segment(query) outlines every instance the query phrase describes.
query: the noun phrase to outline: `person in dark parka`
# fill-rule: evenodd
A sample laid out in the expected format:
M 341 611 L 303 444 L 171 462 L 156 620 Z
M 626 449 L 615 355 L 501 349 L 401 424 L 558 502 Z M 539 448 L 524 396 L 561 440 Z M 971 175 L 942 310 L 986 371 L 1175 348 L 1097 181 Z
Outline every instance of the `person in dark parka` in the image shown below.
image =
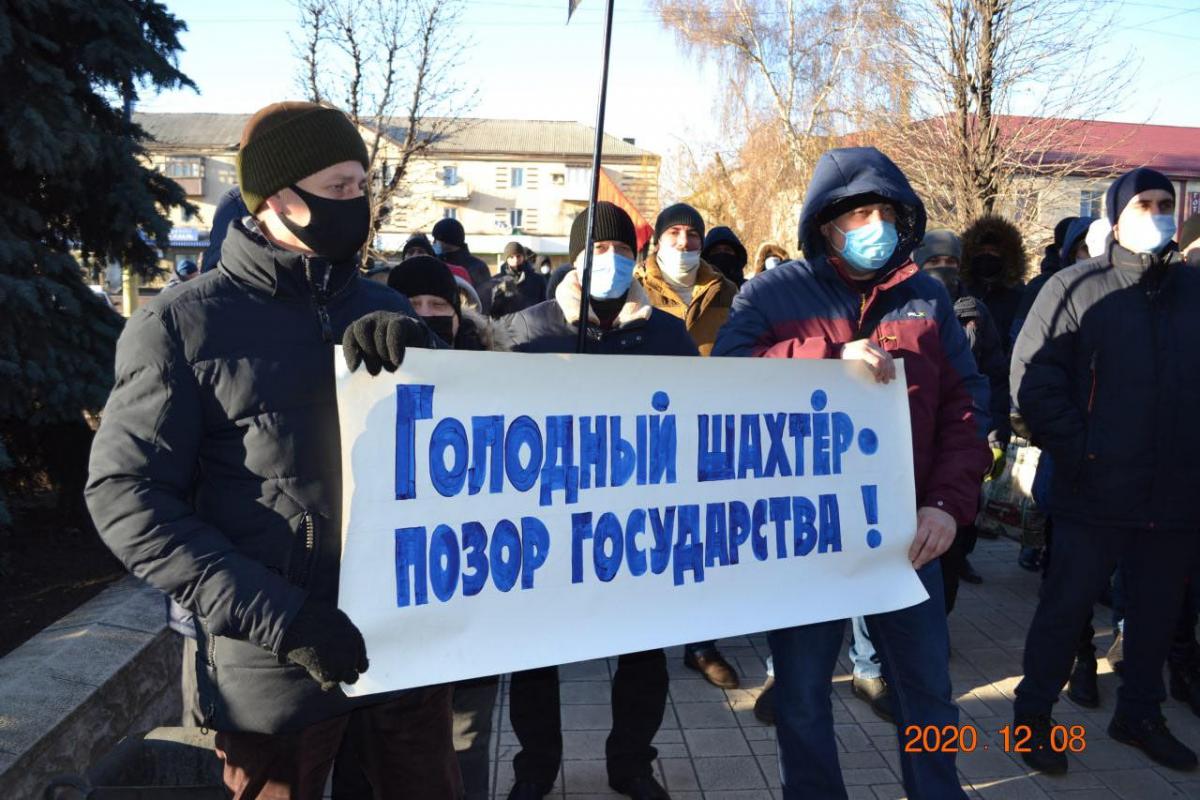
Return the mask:
M 499 272 L 478 289 L 484 315 L 496 318 L 528 308 L 547 299 L 545 278 L 539 274 L 528 260 L 523 247 L 516 241 L 507 244 L 503 253 L 504 260 Z
M 1040 273 L 1029 281 L 1024 290 L 1021 301 L 1014 316 L 1011 331 L 1000 331 L 1006 335 L 1011 345 L 1016 339 L 1038 293 L 1052 275 L 1061 269 L 1072 265 L 1078 261 L 1085 260 L 1094 254 L 1087 253 L 1085 241 L 1090 225 L 1095 221 L 1093 217 L 1066 217 L 1056 225 L 1054 242 L 1046 248 L 1047 252 L 1042 261 Z
M 195 664 L 203 723 L 215 730 L 227 788 L 238 798 L 320 795 L 335 754 L 353 720 L 366 718 L 378 734 L 360 755 L 378 792 L 405 782 L 417 797 L 452 798 L 462 791 L 451 744 L 449 688 L 435 687 L 348 699 L 338 683 L 353 683 L 369 665 L 362 635 L 337 605 L 341 533 L 340 441 L 332 359 L 340 342 L 352 367 L 363 361 L 371 371 L 397 368 L 406 346 L 433 346 L 436 342 L 400 294 L 359 276 L 358 252 L 367 240 L 371 218 L 365 194 L 367 151 L 355 126 L 338 110 L 309 103 L 277 103 L 258 111 L 244 129 L 238 159 L 240 193 L 253 214 L 231 224 L 217 269 L 145 305 L 130 318 L 117 347 L 116 381 L 92 449 L 87 500 L 101 537 L 128 569 L 194 614 L 199 639 Z
M 589 354 L 698 356 L 698 351 L 681 320 L 653 307 L 633 277 L 637 234 L 628 213 L 614 204 L 601 200 L 596 207 L 587 350 Z M 668 800 L 667 793 L 652 774 L 657 752 L 652 743 L 665 714 L 669 683 L 665 652 L 657 650 L 620 655 L 611 688 L 612 728 L 605 747 L 609 787 L 636 800 Z M 563 753 L 562 727 L 557 667 L 548 667 L 514 673 L 511 678 L 510 719 L 522 750 L 512 759 L 515 781 L 508 800 L 539 800 L 550 792 L 559 774 Z M 583 268 L 588 213 L 578 214 L 571 228 L 569 255 L 576 267 L 558 284 L 554 298 L 490 324 L 497 346 L 522 352 L 576 353 L 582 294 L 579 272 Z
M 1112 739 L 1139 747 L 1158 763 L 1175 769 L 1194 770 L 1197 756 L 1168 731 L 1162 713 L 1162 669 L 1186 580 L 1198 551 L 1200 464 L 1193 457 L 1200 439 L 1192 414 L 1200 401 L 1200 353 L 1191 342 L 1200 323 L 1200 271 L 1185 267 L 1173 243 L 1175 186 L 1157 171 L 1142 168 L 1123 175 L 1109 187 L 1105 205 L 1115 238 L 1106 253 L 1058 272 L 1043 287 L 1018 338 L 1012 360 L 1013 401 L 1024 431 L 1055 463 L 1049 491 L 1055 522 L 1054 552 L 1024 649 L 1024 678 L 1015 690 L 1014 722 L 1031 726 L 1033 751 L 1022 755 L 1030 766 L 1050 773 L 1067 770 L 1067 756 L 1050 748 L 1051 710 L 1073 666 L 1076 637 L 1119 561 L 1130 601 L 1127 612 L 1122 681 L 1109 731 Z
M 943 284 L 952 300 L 955 314 L 963 328 L 979 371 L 988 378 L 991 399 L 990 410 L 991 423 L 988 433 L 988 443 L 994 456 L 991 476 L 996 477 L 1002 469 L 1009 438 L 1009 386 L 1008 364 L 1004 342 L 985 303 L 967 292 L 960 275 L 961 241 L 951 230 L 929 231 L 921 245 L 914 253 L 914 260 L 923 270 Z M 942 558 L 947 614 L 954 610 L 959 578 L 978 584 L 983 579 L 973 568 L 968 559 L 976 544 L 978 534 L 973 522 L 960 528 L 953 545 Z
M 465 238 L 465 232 L 461 223 L 456 219 L 446 218 L 437 222 L 433 227 L 431 232 L 433 239 L 433 253 L 449 265 L 460 266 L 467 269 L 474 287 L 477 291 L 492 278 L 492 274 L 486 263 L 471 254 Z
M 962 235 L 963 257 L 961 276 L 967 292 L 985 303 L 992 315 L 998 330 L 1003 333 L 1011 330 L 1024 294 L 1027 259 L 1021 234 L 1013 224 L 1000 216 L 988 215 L 975 220 Z M 1011 352 L 1011 344 L 1006 336 L 1005 341 L 1006 353 Z
M 202 273 L 215 269 L 220 258 L 222 246 L 231 224 L 249 214 L 238 187 L 234 186 L 225 192 L 215 206 L 209 237 L 209 244 L 204 253 L 200 265 Z
M 739 288 L 746 282 L 745 269 L 748 262 L 748 254 L 745 247 L 737 236 L 728 226 L 717 226 L 707 232 L 701 251 L 701 259 L 718 268 L 723 274 Z

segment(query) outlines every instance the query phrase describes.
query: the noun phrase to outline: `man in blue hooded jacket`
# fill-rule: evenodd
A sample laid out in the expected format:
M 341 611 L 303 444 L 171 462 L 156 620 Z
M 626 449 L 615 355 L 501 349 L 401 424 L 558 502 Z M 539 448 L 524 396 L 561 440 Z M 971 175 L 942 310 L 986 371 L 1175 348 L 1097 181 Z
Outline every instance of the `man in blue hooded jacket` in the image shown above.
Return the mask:
M 956 726 L 959 714 L 952 700 L 948 669 L 949 645 L 938 557 L 952 545 L 958 524 L 969 524 L 976 515 L 979 485 L 992 460 L 987 445 L 987 381 L 979 373 L 945 287 L 914 264 L 909 256 L 924 234 L 926 211 L 901 171 L 874 147 L 829 150 L 818 162 L 805 199 L 798 232 L 806 260 L 789 262 L 747 283 L 734 301 L 730 319 L 720 333 L 713 355 L 864 360 L 878 381 L 894 379 L 896 358 L 904 359 L 912 422 L 918 529 L 908 555 L 930 597 L 914 607 L 866 617 L 866 625 L 881 657 L 900 733 L 909 725 Z M 831 704 L 832 676 L 845 629 L 845 619 L 770 632 L 769 641 L 774 659 L 777 731 L 784 797 L 788 800 L 847 797 L 839 767 Z M 905 788 L 911 798 L 963 798 L 952 753 L 899 753 Z

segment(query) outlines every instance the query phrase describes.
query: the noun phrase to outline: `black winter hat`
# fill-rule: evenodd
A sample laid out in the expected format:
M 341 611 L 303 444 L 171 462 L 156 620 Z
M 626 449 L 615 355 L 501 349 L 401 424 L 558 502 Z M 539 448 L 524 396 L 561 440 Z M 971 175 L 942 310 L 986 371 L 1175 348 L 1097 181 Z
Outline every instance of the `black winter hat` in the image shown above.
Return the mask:
M 432 235 L 434 239 L 443 243 L 462 248 L 465 244 L 465 232 L 463 226 L 458 220 L 450 218 L 444 218 L 435 224 L 432 230 Z
M 627 212 L 618 206 L 608 201 L 597 201 L 596 206 L 596 219 L 593 233 L 594 241 L 617 241 L 627 244 L 632 252 L 637 250 L 637 239 L 635 227 Z M 586 247 L 588 213 L 586 209 L 574 218 L 569 239 L 569 263 L 574 264 L 576 258 Z
M 1073 222 L 1079 217 L 1069 216 L 1062 219 L 1055 225 L 1053 237 L 1054 245 L 1055 250 L 1061 250 L 1068 230 Z
M 357 161 L 369 170 L 368 152 L 360 134 L 348 117 L 338 109 L 307 102 L 281 102 L 264 107 L 253 115 L 243 130 L 236 162 L 237 177 L 242 197 L 250 213 L 256 213 L 268 197 L 323 169 L 347 161 Z
M 1178 238 L 1180 251 L 1185 251 L 1188 247 L 1196 242 L 1200 237 L 1200 214 L 1194 214 L 1185 220 L 1179 231 Z
M 525 249 L 519 242 L 511 241 L 504 247 L 503 256 L 506 259 L 511 256 L 520 255 L 525 255 Z
M 1109 222 L 1115 226 L 1122 212 L 1135 195 L 1141 192 L 1154 189 L 1166 190 L 1174 198 L 1176 194 L 1174 185 L 1161 173 L 1155 170 L 1143 167 L 1131 171 L 1116 179 L 1109 187 L 1106 196 L 1106 211 Z
M 685 203 L 677 203 L 662 210 L 656 220 L 654 237 L 656 242 L 665 230 L 676 225 L 686 225 L 695 229 L 702 239 L 705 235 L 705 227 L 702 217 L 696 209 Z
M 432 295 L 444 299 L 452 305 L 456 312 L 460 312 L 460 297 L 457 283 L 452 272 L 442 261 L 434 257 L 421 255 L 406 259 L 392 269 L 388 277 L 388 286 L 411 298 L 420 295 Z
M 423 234 L 418 233 L 411 236 L 404 244 L 401 250 L 402 256 L 407 257 L 410 250 L 416 248 L 420 248 L 424 254 L 432 256 L 434 252 L 432 245 L 428 238 Z
M 745 266 L 748 261 L 748 255 L 744 246 L 738 237 L 728 226 L 718 226 L 711 230 L 705 235 L 701 252 L 701 258 L 708 260 L 710 250 L 717 244 L 726 244 L 733 248 L 738 255 L 741 263 L 741 267 Z

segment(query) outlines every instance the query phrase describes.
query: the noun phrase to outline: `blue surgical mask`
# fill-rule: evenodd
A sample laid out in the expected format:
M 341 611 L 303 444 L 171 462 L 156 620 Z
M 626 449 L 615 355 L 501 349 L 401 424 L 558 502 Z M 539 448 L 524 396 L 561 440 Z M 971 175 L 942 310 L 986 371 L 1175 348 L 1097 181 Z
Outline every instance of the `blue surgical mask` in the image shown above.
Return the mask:
M 432 243 L 432 247 L 434 254 L 439 257 L 443 255 L 443 247 L 441 242 L 436 241 Z
M 632 259 L 611 251 L 593 256 L 590 289 L 590 296 L 596 299 L 606 300 L 619 298 L 627 292 L 632 282 L 635 263 Z
M 891 259 L 898 243 L 898 236 L 894 223 L 884 220 L 878 220 L 847 232 L 833 226 L 845 237 L 845 243 L 840 255 L 854 267 L 860 270 L 873 272 L 879 270 Z
M 1121 223 L 1119 239 L 1121 245 L 1129 250 L 1139 253 L 1156 253 L 1173 238 L 1176 232 L 1176 222 L 1173 215 L 1153 215 L 1141 215 L 1133 217 L 1127 222 Z

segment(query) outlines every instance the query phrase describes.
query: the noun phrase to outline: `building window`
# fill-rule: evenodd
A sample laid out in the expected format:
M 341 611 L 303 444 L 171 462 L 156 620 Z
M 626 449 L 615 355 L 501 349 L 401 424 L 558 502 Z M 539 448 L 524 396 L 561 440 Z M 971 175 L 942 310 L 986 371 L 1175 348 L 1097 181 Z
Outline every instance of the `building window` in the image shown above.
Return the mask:
M 567 184 L 572 187 L 583 188 L 591 186 L 591 169 L 588 167 L 567 166 Z
M 203 178 L 203 157 L 171 157 L 166 160 L 164 171 L 165 176 L 175 179 L 184 178 Z
M 511 167 L 510 186 L 512 188 L 521 188 L 524 184 L 524 169 L 519 167 Z
M 509 213 L 510 228 L 519 228 L 522 226 L 523 218 L 523 211 L 520 209 L 511 209 Z
M 442 177 L 443 185 L 447 187 L 455 186 L 459 180 L 456 166 L 444 166 L 443 168 Z
M 458 209 L 453 207 L 443 207 L 443 219 L 450 219 L 457 220 L 458 218 L 457 213 Z
M 1105 194 L 1105 190 L 1095 189 L 1083 189 L 1080 194 L 1080 216 L 1099 218 L 1101 215 L 1103 199 Z

